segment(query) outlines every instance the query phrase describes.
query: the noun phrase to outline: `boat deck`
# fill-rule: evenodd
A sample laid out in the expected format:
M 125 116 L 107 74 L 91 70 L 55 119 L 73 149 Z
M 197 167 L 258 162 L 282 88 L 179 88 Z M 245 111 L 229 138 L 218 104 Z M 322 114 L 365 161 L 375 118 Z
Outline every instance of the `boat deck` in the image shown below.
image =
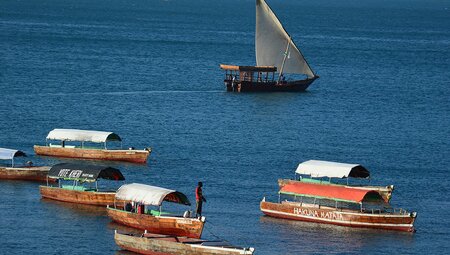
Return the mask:
M 281 204 L 287 204 L 295 206 L 299 206 L 305 208 L 314 208 L 318 209 L 335 210 L 340 212 L 349 213 L 355 213 L 355 211 L 355 210 L 345 208 L 337 207 L 339 208 L 334 207 L 326 206 L 315 204 L 303 203 L 299 202 L 287 201 L 281 201 Z M 407 215 L 410 213 L 400 208 L 392 208 L 391 210 L 371 209 L 365 209 L 363 208 L 362 212 L 358 209 L 356 212 L 360 213 L 373 214 L 383 214 L 402 215 Z
M 235 246 L 231 245 L 228 243 L 224 241 L 220 240 L 219 241 L 215 240 L 210 240 L 212 241 L 207 240 L 185 237 L 180 237 L 168 235 L 164 235 L 151 233 L 145 233 L 140 237 L 151 239 L 155 239 L 173 242 L 185 244 L 190 245 L 198 245 L 212 247 L 228 248 L 235 249 L 243 249 L 243 247 Z M 131 234 L 127 234 L 132 236 L 134 236 Z
M 48 172 L 50 168 L 49 166 L 18 166 L 12 167 L 0 166 L 0 169 L 10 170 L 23 171 L 27 171 L 31 170 L 36 171 Z

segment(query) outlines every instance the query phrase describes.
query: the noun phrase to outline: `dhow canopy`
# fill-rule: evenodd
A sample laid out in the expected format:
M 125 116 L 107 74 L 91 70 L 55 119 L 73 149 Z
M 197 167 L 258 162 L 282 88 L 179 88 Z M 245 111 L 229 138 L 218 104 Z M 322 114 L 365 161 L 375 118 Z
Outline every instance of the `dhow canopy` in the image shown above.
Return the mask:
M 121 170 L 111 167 L 96 165 L 65 163 L 61 163 L 55 165 L 49 170 L 48 177 L 52 178 L 61 179 L 67 179 L 92 182 L 100 178 L 104 179 L 113 180 L 126 180 L 120 171 Z
M 75 141 L 91 142 L 102 143 L 108 141 L 121 141 L 121 138 L 116 134 L 112 132 L 100 131 L 85 130 L 73 129 L 55 129 L 51 131 L 47 134 L 47 139 L 52 140 Z
M 9 149 L 5 148 L 0 148 L 0 159 L 3 160 L 11 160 L 15 157 L 25 156 L 27 155 L 23 152 L 18 150 Z
M 192 205 L 188 199 L 184 194 L 180 192 L 159 187 L 141 184 L 135 183 L 130 184 L 122 185 L 117 191 L 115 196 L 117 200 L 122 200 L 131 201 L 143 204 L 148 205 L 160 206 L 163 201 L 165 201 L 187 205 Z
M 230 65 L 220 64 L 220 68 L 224 70 L 237 71 L 242 71 L 261 72 L 275 72 L 277 71 L 277 67 L 271 66 L 242 66 Z
M 355 187 L 342 186 L 336 185 L 326 185 L 307 183 L 299 182 L 291 183 L 284 186 L 280 189 L 280 193 L 283 194 L 303 196 L 320 198 L 321 199 L 326 199 L 356 203 L 365 202 L 382 202 L 384 201 L 381 196 L 377 191 L 373 190 L 360 189 Z
M 370 176 L 370 172 L 362 166 L 358 164 L 351 164 L 341 163 L 326 161 L 313 160 L 309 160 L 299 164 L 295 172 L 298 174 L 307 175 L 314 177 L 324 177 L 345 178 L 349 177 L 360 178 L 367 178 Z

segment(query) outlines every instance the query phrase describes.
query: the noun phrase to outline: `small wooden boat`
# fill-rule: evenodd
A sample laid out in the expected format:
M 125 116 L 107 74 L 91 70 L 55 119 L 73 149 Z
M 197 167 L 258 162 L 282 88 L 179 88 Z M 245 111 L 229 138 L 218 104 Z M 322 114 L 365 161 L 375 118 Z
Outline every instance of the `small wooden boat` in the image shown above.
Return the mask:
M 227 91 L 242 92 L 292 92 L 305 91 L 319 76 L 314 73 L 301 52 L 274 13 L 264 0 L 256 0 L 256 29 L 255 38 L 256 58 L 257 66 L 248 66 L 220 65 L 221 69 L 225 70 L 225 77 L 224 81 Z M 285 74 L 301 75 L 306 76 L 302 79 L 295 77 L 291 80 L 285 80 Z M 279 75 L 275 75 L 278 70 Z
M 115 191 L 100 190 L 98 187 L 98 179 L 115 180 L 117 181 L 125 179 L 120 170 L 110 167 L 95 165 L 64 163 L 62 163 L 52 166 L 47 177 L 58 179 L 58 186 L 50 186 L 48 183 L 47 186 L 40 186 L 41 197 L 55 200 L 74 203 L 105 206 L 114 204 L 115 198 Z M 72 182 L 72 185 L 66 185 L 62 183 L 66 181 Z
M 37 155 L 72 158 L 119 161 L 123 161 L 135 163 L 146 163 L 151 152 L 151 148 L 146 148 L 143 150 L 136 150 L 132 148 L 128 149 L 107 149 L 107 142 L 115 141 L 118 142 L 122 142 L 122 139 L 116 134 L 111 132 L 71 129 L 55 129 L 50 131 L 46 139 L 46 146 L 35 145 L 34 150 Z M 86 143 L 103 144 L 103 147 L 96 146 L 92 147 L 86 146 Z M 49 140 L 58 140 L 62 142 L 59 144 L 55 144 L 49 143 Z M 66 142 L 80 142 L 80 145 L 70 145 Z
M 138 229 L 147 230 L 153 233 L 174 235 L 179 236 L 185 236 L 193 238 L 200 238 L 202 233 L 205 222 L 205 217 L 197 218 L 190 217 L 190 212 L 186 211 L 183 215 L 172 214 L 163 212 L 161 204 L 165 201 L 185 205 L 191 205 L 188 199 L 183 193 L 173 190 L 141 184 L 134 183 L 121 186 L 117 191 L 115 199 L 135 203 L 134 209 L 128 203 L 128 207 L 124 202 L 122 207 L 118 208 L 116 202 L 113 207 L 108 207 L 107 211 L 109 216 L 114 221 L 121 224 Z M 159 210 L 152 210 L 151 206 L 159 207 Z
M 47 179 L 47 175 L 50 167 L 44 166 L 32 166 L 31 164 L 24 166 L 16 166 L 13 160 L 17 157 L 26 157 L 26 154 L 24 152 L 17 150 L 2 148 L 0 148 L 0 160 L 11 160 L 11 166 L 0 166 L 0 179 L 13 180 L 17 180 L 38 181 L 45 182 Z M 50 179 L 50 181 L 54 181 L 54 179 Z
M 324 185 L 343 185 L 349 188 L 365 189 L 369 191 L 374 190 L 380 193 L 380 194 L 386 202 L 390 201 L 394 189 L 394 185 L 384 186 L 379 186 L 355 184 L 349 185 L 349 178 L 360 179 L 370 179 L 370 173 L 366 168 L 359 164 L 352 164 L 315 160 L 309 160 L 299 164 L 295 172 L 296 175 L 294 180 L 286 179 L 279 179 L 278 182 L 280 188 L 287 184 L 298 182 L 314 183 Z M 345 179 L 346 183 L 331 182 L 333 178 L 339 180 Z
M 279 193 L 280 197 L 278 203 L 271 202 L 267 202 L 264 197 L 260 204 L 260 208 L 263 213 L 269 216 L 280 218 L 295 220 L 321 223 L 352 227 L 369 228 L 414 232 L 414 224 L 417 214 L 416 212 L 410 212 L 400 209 L 395 209 L 385 202 L 379 193 L 374 190 L 351 188 L 344 186 L 326 186 L 318 184 L 298 182 L 287 184 L 280 189 Z M 281 195 L 287 198 L 288 199 L 281 199 Z
M 29 181 L 46 182 L 47 180 L 50 182 L 55 182 L 55 179 L 48 179 L 47 177 L 50 167 L 46 166 L 24 166 L 22 167 L 0 167 L 0 179 L 11 180 L 24 180 Z
M 255 249 L 253 248 L 245 248 L 231 245 L 223 241 L 210 241 L 194 238 L 155 234 L 147 232 L 140 236 L 135 236 L 131 234 L 126 234 L 118 233 L 116 229 L 114 237 L 116 244 L 123 249 L 141 254 L 164 255 L 212 255 L 253 254 Z

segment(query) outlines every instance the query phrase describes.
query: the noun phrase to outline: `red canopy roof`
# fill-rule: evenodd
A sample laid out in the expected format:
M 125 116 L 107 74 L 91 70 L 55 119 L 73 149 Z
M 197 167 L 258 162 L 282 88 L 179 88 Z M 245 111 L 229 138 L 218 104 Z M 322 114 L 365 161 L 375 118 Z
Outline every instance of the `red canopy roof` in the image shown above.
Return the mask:
M 280 189 L 280 193 L 289 194 L 294 194 L 302 196 L 306 196 L 322 198 L 334 200 L 338 200 L 358 203 L 364 200 L 382 200 L 381 195 L 377 191 L 373 190 L 359 189 L 355 187 L 350 187 L 334 185 L 327 185 L 307 183 L 299 182 L 294 182 L 296 183 L 291 183 L 284 186 Z

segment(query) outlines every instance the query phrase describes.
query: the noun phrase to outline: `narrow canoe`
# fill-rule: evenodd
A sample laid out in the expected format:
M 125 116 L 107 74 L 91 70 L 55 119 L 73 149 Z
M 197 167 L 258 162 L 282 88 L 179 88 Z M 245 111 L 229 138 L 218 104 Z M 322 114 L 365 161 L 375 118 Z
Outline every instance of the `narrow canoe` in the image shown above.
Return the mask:
M 194 238 L 182 237 L 145 233 L 141 236 L 135 236 L 128 234 L 121 234 L 116 231 L 114 237 L 116 244 L 123 249 L 141 254 L 158 255 L 223 255 L 254 254 L 254 248 L 246 248 L 234 246 L 222 241 L 208 241 Z
M 71 158 L 88 159 L 103 160 L 118 161 L 122 161 L 136 163 L 146 163 L 151 150 L 126 150 L 92 149 L 78 148 L 56 147 L 43 146 L 35 145 L 34 150 L 37 155 Z
M 160 234 L 167 234 L 179 236 L 184 236 L 194 238 L 200 238 L 202 234 L 205 221 L 205 216 L 200 219 L 194 218 L 185 218 L 181 216 L 157 216 L 146 214 L 141 214 L 108 207 L 107 212 L 109 217 L 114 221 L 121 224 L 138 229 L 147 230 L 150 232 Z

